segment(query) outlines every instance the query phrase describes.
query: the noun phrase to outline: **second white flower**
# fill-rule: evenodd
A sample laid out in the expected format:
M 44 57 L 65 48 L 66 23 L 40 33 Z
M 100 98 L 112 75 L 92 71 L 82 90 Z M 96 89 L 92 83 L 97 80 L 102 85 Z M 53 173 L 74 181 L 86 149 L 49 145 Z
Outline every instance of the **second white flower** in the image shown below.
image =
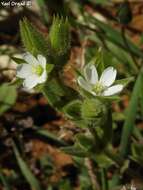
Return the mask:
M 119 84 L 111 86 L 115 81 L 117 73 L 116 69 L 112 68 L 114 67 L 109 67 L 105 69 L 99 78 L 96 68 L 94 65 L 89 64 L 85 66 L 84 71 L 83 77 L 81 76 L 79 76 L 77 80 L 79 85 L 85 90 L 92 94 L 92 95 L 97 96 L 108 96 L 116 94 L 122 91 L 123 87 L 123 85 Z

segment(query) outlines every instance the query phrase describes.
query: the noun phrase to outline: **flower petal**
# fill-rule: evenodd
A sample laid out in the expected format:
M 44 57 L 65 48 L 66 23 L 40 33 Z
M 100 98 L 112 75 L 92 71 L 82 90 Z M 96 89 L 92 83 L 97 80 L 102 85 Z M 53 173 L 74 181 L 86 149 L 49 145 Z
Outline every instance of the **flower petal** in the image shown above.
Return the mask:
M 28 52 L 24 54 L 23 57 L 26 62 L 30 64 L 34 64 L 37 65 L 38 63 L 37 59 L 31 54 Z
M 95 66 L 93 65 L 87 64 L 89 65 L 85 66 L 84 70 L 84 74 L 87 81 L 90 81 L 91 84 L 95 84 L 98 80 L 98 74 Z
M 110 87 L 108 86 L 112 85 L 115 80 L 117 72 L 116 69 L 115 69 L 112 67 L 108 67 L 108 68 L 104 70 L 100 78 L 100 82 L 105 86 Z
M 23 85 L 26 89 L 31 89 L 37 85 L 38 83 L 38 77 L 36 75 L 32 75 L 28 77 L 24 80 Z
M 103 95 L 106 96 L 108 96 L 116 94 L 122 91 L 123 87 L 123 85 L 115 85 L 108 88 L 108 89 L 104 91 Z
M 18 64 L 16 76 L 20 78 L 25 78 L 31 75 L 32 70 L 32 66 L 29 64 L 20 64 L 19 66 Z
M 86 82 L 82 77 L 78 77 L 77 82 L 78 80 L 78 83 L 81 87 L 87 91 L 91 92 L 92 89 L 89 83 Z
M 94 91 L 90 91 L 92 95 L 97 96 L 97 95 Z
M 45 70 L 46 68 L 46 58 L 43 56 L 39 54 L 37 57 L 38 61 L 42 66 Z
M 46 81 L 47 79 L 47 73 L 45 69 L 42 74 L 39 78 L 38 83 L 42 83 Z

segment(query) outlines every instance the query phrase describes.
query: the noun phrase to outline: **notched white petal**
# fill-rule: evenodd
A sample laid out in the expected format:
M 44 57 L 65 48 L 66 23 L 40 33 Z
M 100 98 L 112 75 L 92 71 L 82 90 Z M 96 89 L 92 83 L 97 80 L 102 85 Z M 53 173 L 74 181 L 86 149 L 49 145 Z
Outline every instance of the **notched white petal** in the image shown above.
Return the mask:
M 108 96 L 116 94 L 122 91 L 123 89 L 123 85 L 115 85 L 108 88 L 108 89 L 104 91 L 103 95 L 106 96 Z
M 90 91 L 91 93 L 91 88 L 90 84 L 87 83 L 82 77 L 78 77 L 78 81 L 77 79 L 79 85 L 84 89 L 87 91 Z
M 38 83 L 44 83 L 47 79 L 47 73 L 45 69 L 42 74 L 39 78 Z
M 38 83 L 38 78 L 34 75 L 35 76 L 30 76 L 25 79 L 23 83 L 23 86 L 27 89 L 31 89 L 37 85 Z
M 84 74 L 87 81 L 90 81 L 91 84 L 95 84 L 98 80 L 98 74 L 95 66 L 93 65 L 87 64 L 89 65 L 85 66 L 84 70 Z
M 100 81 L 103 85 L 108 87 L 112 85 L 114 82 L 115 81 L 117 72 L 116 69 L 115 69 L 112 67 L 108 67 L 108 68 L 104 70 L 100 78 Z
M 43 56 L 39 54 L 37 57 L 37 58 L 39 62 L 45 70 L 46 68 L 46 58 Z
M 27 64 L 21 64 L 17 66 L 17 69 L 16 76 L 20 78 L 25 78 L 31 75 L 32 69 L 31 65 Z
M 97 96 L 97 94 L 93 91 L 91 91 L 91 93 L 92 95 Z
M 24 54 L 23 57 L 26 62 L 30 64 L 34 64 L 37 65 L 38 63 L 37 59 L 31 54 L 28 52 Z

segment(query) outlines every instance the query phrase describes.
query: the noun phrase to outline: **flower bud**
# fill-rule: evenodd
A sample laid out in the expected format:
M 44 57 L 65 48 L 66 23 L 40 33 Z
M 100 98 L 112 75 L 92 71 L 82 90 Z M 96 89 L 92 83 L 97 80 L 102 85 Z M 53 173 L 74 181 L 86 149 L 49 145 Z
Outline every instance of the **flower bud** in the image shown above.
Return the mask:
M 57 17 L 54 17 L 53 23 L 51 28 L 50 31 L 49 36 L 50 44 L 52 52 L 56 54 L 57 55 L 62 55 L 66 53 L 67 53 L 67 52 L 70 47 L 70 36 L 69 27 L 69 23 L 67 19 L 66 17 L 66 19 Z
M 99 100 L 97 99 L 87 99 L 83 102 L 81 110 L 81 115 L 83 119 L 89 127 L 94 127 L 102 125 L 106 122 L 107 116 L 107 111 L 108 113 L 106 106 L 106 105 Z
M 122 3 L 121 3 L 117 12 L 117 18 L 120 23 L 126 25 L 130 22 L 131 22 L 132 18 L 132 14 L 130 6 L 128 2 L 126 1 Z

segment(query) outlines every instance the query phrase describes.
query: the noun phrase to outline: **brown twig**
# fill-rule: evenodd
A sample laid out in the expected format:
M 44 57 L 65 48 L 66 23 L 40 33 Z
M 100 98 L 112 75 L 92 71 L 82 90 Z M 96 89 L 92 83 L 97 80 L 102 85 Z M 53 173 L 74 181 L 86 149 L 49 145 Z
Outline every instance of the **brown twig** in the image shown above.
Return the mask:
M 100 187 L 97 181 L 97 178 L 93 170 L 92 162 L 89 158 L 85 158 L 85 164 L 88 170 L 88 173 L 90 177 L 92 185 L 93 190 L 100 190 Z

